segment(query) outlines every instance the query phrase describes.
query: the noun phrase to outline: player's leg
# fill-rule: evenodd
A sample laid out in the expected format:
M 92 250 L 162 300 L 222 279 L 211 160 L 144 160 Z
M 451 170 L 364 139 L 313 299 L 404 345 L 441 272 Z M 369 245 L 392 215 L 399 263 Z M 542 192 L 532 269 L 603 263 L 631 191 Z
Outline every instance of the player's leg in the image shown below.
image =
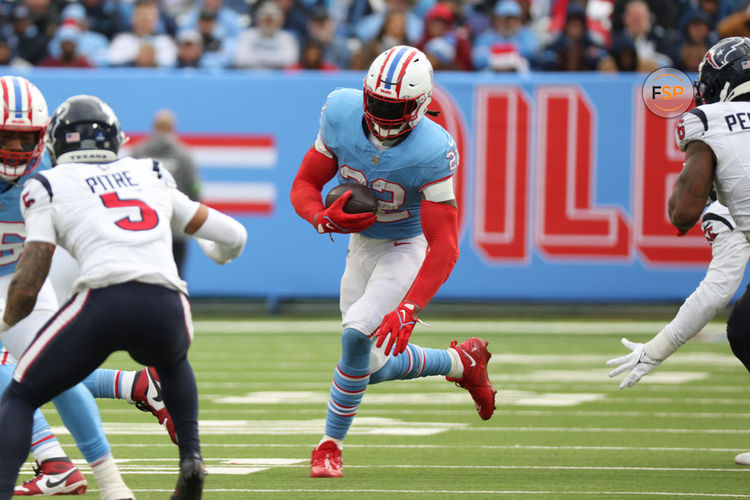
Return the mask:
M 34 413 L 31 444 L 30 450 L 34 457 L 36 464 L 34 477 L 15 488 L 15 496 L 78 494 L 85 493 L 87 484 L 85 479 L 63 450 L 42 413 L 37 409 Z M 0 365 L 0 394 L 4 391 L 12 380 L 12 375 L 15 368 L 15 359 L 12 364 L 6 364 Z
M 750 285 L 741 297 L 735 303 L 730 313 L 727 323 L 727 336 L 733 353 L 743 364 L 750 372 Z
M 172 420 L 162 400 L 160 380 L 156 371 L 152 366 L 138 371 L 132 371 L 98 368 L 84 380 L 84 384 L 95 398 L 114 399 L 122 399 L 136 406 L 139 410 L 150 413 L 156 417 L 159 423 L 165 427 L 172 441 L 176 444 L 177 440 Z
M 137 321 L 122 333 L 122 343 L 133 358 L 140 363 L 156 367 L 160 379 L 164 402 L 173 418 L 180 454 L 180 474 L 173 499 L 186 499 L 199 498 L 203 487 L 205 471 L 201 454 L 198 427 L 198 397 L 197 386 L 192 368 L 187 359 L 187 352 L 192 340 L 192 318 L 188 299 L 184 295 L 158 286 L 136 283 L 127 283 L 116 287 L 111 287 L 117 301 L 126 305 L 127 309 L 139 311 Z
M 0 408 L 0 499 L 15 481 L 18 470 L 28 451 L 33 411 L 53 397 L 74 386 L 83 379 L 113 351 L 107 343 L 107 336 L 90 333 L 103 331 L 107 321 L 96 313 L 94 307 L 87 308 L 86 314 L 81 314 L 88 301 L 89 293 L 83 293 L 74 297 L 48 322 L 18 362 L 13 381 L 5 393 Z M 107 444 L 107 454 L 97 462 L 91 463 L 93 473 L 99 483 L 102 499 L 134 498 L 122 481 Z M 91 394 L 80 384 L 81 394 L 91 398 Z
M 362 325 L 345 324 L 341 337 L 342 353 L 334 372 L 327 409 L 325 433 L 312 453 L 311 464 L 311 477 L 341 477 L 342 462 L 341 453 L 342 444 L 368 383 L 369 375 L 369 353 L 372 343 Z M 374 263 L 365 244 L 368 239 L 352 234 L 349 243 L 345 270 L 340 283 L 340 307 L 343 319 L 351 308 L 364 294 Z

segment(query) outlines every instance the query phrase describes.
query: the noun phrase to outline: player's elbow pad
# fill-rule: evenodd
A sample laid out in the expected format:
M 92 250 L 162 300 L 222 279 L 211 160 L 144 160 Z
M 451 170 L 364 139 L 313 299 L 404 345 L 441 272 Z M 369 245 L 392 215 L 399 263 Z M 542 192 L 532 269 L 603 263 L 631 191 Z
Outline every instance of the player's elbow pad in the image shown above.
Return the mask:
M 234 219 L 216 210 L 208 208 L 208 217 L 194 235 L 205 254 L 219 264 L 224 264 L 240 255 L 244 248 L 247 238 L 247 232 L 244 226 Z

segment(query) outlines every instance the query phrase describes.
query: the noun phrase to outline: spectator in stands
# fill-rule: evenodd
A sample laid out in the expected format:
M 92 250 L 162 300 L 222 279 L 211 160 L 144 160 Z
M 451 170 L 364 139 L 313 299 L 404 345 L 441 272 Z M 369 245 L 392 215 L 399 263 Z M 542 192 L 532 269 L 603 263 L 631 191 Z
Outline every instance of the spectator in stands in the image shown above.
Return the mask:
M 246 29 L 241 33 L 237 43 L 234 59 L 234 66 L 238 68 L 257 68 L 275 69 L 282 68 L 296 64 L 299 58 L 299 45 L 294 35 L 281 29 L 284 21 L 283 13 L 277 3 L 273 0 L 266 0 L 258 9 L 256 13 L 257 19 L 257 26 Z
M 594 8 L 590 9 L 588 0 L 557 0 L 552 3 L 549 22 L 547 26 L 541 25 L 534 28 L 539 29 L 546 28 L 547 32 L 551 34 L 553 39 L 563 31 L 567 20 L 567 13 L 571 7 L 582 10 L 584 14 L 588 36 L 592 42 L 602 47 L 610 45 L 611 33 L 609 26 L 609 16 L 600 14 L 603 10 Z M 607 6 L 609 2 L 596 2 L 601 6 Z M 546 37 L 536 32 L 549 43 L 550 37 Z
M 681 49 L 676 62 L 677 67 L 687 72 L 698 72 L 698 67 L 709 47 L 704 43 L 691 41 L 687 41 L 682 44 Z
M 697 0 L 647 0 L 650 14 L 650 24 L 655 32 L 669 42 L 676 38 L 681 12 L 683 12 L 688 5 L 693 3 Z M 615 0 L 613 11 L 611 16 L 612 24 L 611 29 L 613 33 L 622 33 L 624 26 L 624 13 L 631 0 Z
M 324 46 L 318 41 L 310 39 L 303 46 L 299 63 L 288 67 L 289 70 L 311 70 L 332 71 L 336 71 L 339 69 L 336 65 L 324 60 Z
M 500 0 L 495 7 L 492 29 L 485 32 L 476 39 L 472 53 L 472 58 L 475 69 L 480 70 L 486 69 L 503 71 L 507 70 L 528 68 L 529 62 L 538 49 L 539 43 L 535 34 L 521 24 L 521 8 L 515 0 Z M 525 61 L 517 61 L 515 54 L 519 55 Z M 509 46 L 515 49 L 510 51 Z M 493 54 L 497 56 L 493 58 Z
M 443 3 L 437 3 L 425 14 L 425 24 L 423 40 L 416 46 L 428 56 L 435 70 L 459 70 L 468 71 L 472 70 L 471 53 L 471 43 L 465 30 L 457 30 L 455 24 L 455 16 L 449 7 Z
M 228 36 L 221 27 L 217 27 L 218 11 L 203 8 L 200 13 L 198 18 L 197 29 L 202 38 L 203 55 L 202 60 L 206 67 L 217 68 L 225 68 L 230 66 L 233 58 L 236 39 Z M 189 30 L 192 28 L 185 28 Z
M 306 40 L 309 36 L 307 29 L 307 24 L 309 16 L 308 13 L 298 0 L 273 0 L 279 5 L 284 15 L 284 23 L 282 29 L 295 35 L 299 41 Z
M 164 7 L 163 0 L 148 0 L 155 4 L 157 10 L 156 23 L 154 30 L 154 34 L 166 34 L 171 37 L 175 37 L 178 29 L 177 25 L 175 21 Z M 119 0 L 117 4 L 117 9 L 120 20 L 131 20 L 130 24 L 125 24 L 121 31 L 132 31 L 132 20 L 135 8 L 138 4 L 140 0 Z
M 33 65 L 37 64 L 47 56 L 47 46 L 49 39 L 44 33 L 40 32 L 36 25 L 33 24 L 29 9 L 24 5 L 18 5 L 13 9 L 11 17 L 11 32 L 8 40 L 16 55 L 26 61 Z
M 704 15 L 711 31 L 715 29 L 719 20 L 719 0 L 697 0 L 697 4 L 695 8 L 691 9 L 686 9 L 686 11 L 683 15 L 681 25 L 684 27 L 688 17 L 693 17 L 696 12 Z
M 699 47 L 710 47 L 718 40 L 718 36 L 711 30 L 709 17 L 704 11 L 696 9 L 687 13 L 683 18 L 683 24 L 680 42 L 675 44 L 675 49 L 672 56 L 675 66 L 680 69 L 686 70 L 687 67 L 692 67 L 694 62 L 694 52 Z M 705 54 L 707 49 L 702 53 Z
M 156 68 L 159 66 L 157 62 L 156 49 L 149 39 L 140 44 L 134 60 L 126 66 L 138 68 Z
M 141 68 L 145 62 L 150 60 L 145 55 L 151 51 L 147 48 L 141 51 L 141 47 L 146 45 L 152 48 L 154 53 L 154 62 L 157 66 L 170 67 L 175 64 L 177 48 L 170 35 L 156 33 L 156 27 L 158 20 L 158 10 L 156 4 L 150 0 L 137 0 L 131 20 L 132 31 L 119 34 L 112 41 L 109 48 L 109 65 L 116 66 L 134 65 Z M 136 58 L 140 58 L 141 63 L 136 64 Z
M 202 17 L 208 12 L 213 12 L 213 19 L 215 20 L 212 33 L 213 37 L 220 40 L 235 39 L 239 36 L 244 27 L 239 14 L 233 10 L 225 6 L 223 0 L 198 0 L 196 7 L 189 12 L 180 23 L 180 29 L 198 29 L 198 25 Z
M 60 28 L 69 27 L 73 27 L 79 29 L 79 34 L 77 38 L 77 53 L 83 56 L 96 66 L 105 66 L 108 62 L 108 50 L 109 42 L 103 34 L 88 30 L 88 23 L 84 7 L 80 4 L 68 4 L 63 10 L 61 14 L 62 23 Z M 60 29 L 58 29 L 48 46 L 48 52 L 50 56 L 57 58 L 61 56 L 60 35 Z
M 650 61 L 658 67 L 669 66 L 671 62 L 670 58 L 664 54 L 669 51 L 665 38 L 664 30 L 651 24 L 651 13 L 648 4 L 645 0 L 630 0 L 625 6 L 623 18 L 623 29 L 620 34 L 628 36 L 634 41 L 638 55 L 640 61 Z
M 93 31 L 105 35 L 109 41 L 119 32 L 127 29 L 127 23 L 120 20 L 117 9 L 117 4 L 115 0 L 81 0 L 81 5 L 85 8 L 88 27 Z
M 46 67 L 60 67 L 91 68 L 96 67 L 86 57 L 78 52 L 78 43 L 81 33 L 79 29 L 75 26 L 63 26 L 58 30 L 56 38 L 59 44 L 59 57 L 49 56 L 40 62 L 39 66 Z
M 4 35 L 0 34 L 0 66 L 7 66 L 15 68 L 26 68 L 31 67 L 31 64 L 27 61 L 16 56 L 12 47 L 8 39 Z
M 409 44 L 407 36 L 407 25 L 406 16 L 403 12 L 397 11 L 390 11 L 386 16 L 380 31 L 377 36 L 376 39 L 380 47 L 379 52 L 381 52 L 398 45 L 404 45 Z
M 386 20 L 392 12 L 400 13 L 404 19 L 406 38 L 409 44 L 413 45 L 419 42 L 423 34 L 423 21 L 416 15 L 409 11 L 414 5 L 413 0 L 386 0 L 386 9 L 371 14 L 361 19 L 354 29 L 354 33 L 358 39 L 365 43 L 377 38 L 379 33 L 382 33 Z
M 23 4 L 28 8 L 32 22 L 36 26 L 40 33 L 49 39 L 53 36 L 59 24 L 59 16 L 60 12 L 55 4 L 52 3 L 51 0 L 23 0 Z
M 717 30 L 720 38 L 723 38 L 735 36 L 741 36 L 745 37 L 750 36 L 750 3 L 744 8 L 744 9 L 734 13 L 719 22 L 717 26 Z
M 606 52 L 593 41 L 588 31 L 586 20 L 585 10 L 579 4 L 571 4 L 568 8 L 566 21 L 563 32 L 559 35 L 538 54 L 535 64 L 542 70 L 561 71 L 586 71 L 595 70 L 600 60 L 606 56 Z
M 639 60 L 635 45 L 631 38 L 623 35 L 619 35 L 614 37 L 609 51 L 609 55 L 604 57 L 599 61 L 597 69 L 603 72 L 627 72 L 644 71 L 639 66 Z
M 174 178 L 177 189 L 186 195 L 192 200 L 198 200 L 200 193 L 200 183 L 197 166 L 190 151 L 179 139 L 175 133 L 176 127 L 176 119 L 174 113 L 166 108 L 156 112 L 153 124 L 153 133 L 150 138 L 135 149 L 131 155 L 135 158 L 152 158 L 158 160 L 162 165 Z M 173 236 L 173 252 L 179 275 L 184 278 L 184 264 L 187 252 L 187 242 L 188 236 L 182 231 L 174 231 Z
M 318 7 L 311 12 L 307 27 L 308 34 L 310 39 L 322 45 L 324 52 L 323 59 L 326 63 L 330 63 L 340 68 L 348 68 L 351 55 L 351 51 L 345 39 L 336 34 L 335 26 L 327 10 L 322 7 Z
M 203 40 L 200 34 L 197 30 L 184 30 L 177 34 L 177 44 L 178 50 L 176 68 L 198 68 L 203 67 L 201 59 L 203 55 Z
M 376 40 L 371 40 L 371 41 L 363 44 L 356 50 L 352 53 L 352 57 L 350 58 L 349 67 L 350 70 L 364 71 L 368 70 L 371 63 L 380 53 L 380 43 Z

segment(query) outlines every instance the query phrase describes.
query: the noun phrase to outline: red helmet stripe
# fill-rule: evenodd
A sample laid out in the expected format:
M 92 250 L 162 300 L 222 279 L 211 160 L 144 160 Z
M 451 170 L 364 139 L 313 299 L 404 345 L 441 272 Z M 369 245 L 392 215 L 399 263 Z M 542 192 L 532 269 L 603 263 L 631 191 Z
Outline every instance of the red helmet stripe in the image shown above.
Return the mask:
M 27 96 L 28 115 L 28 119 L 30 124 L 33 125 L 32 116 L 32 110 L 31 93 L 30 82 L 27 80 L 25 80 L 25 84 Z
M 396 87 L 396 96 L 400 96 L 400 89 L 407 67 L 412 59 L 417 55 L 417 50 L 412 50 L 408 55 L 404 61 L 402 65 L 397 79 L 398 83 Z
M 382 81 L 383 76 L 385 72 L 385 69 L 391 56 L 392 56 L 395 50 L 395 47 L 391 49 L 388 52 L 379 72 L 378 79 L 378 81 L 376 85 L 374 90 L 376 90 L 380 85 Z
M 4 110 L 3 125 L 7 122 L 9 115 L 8 109 L 9 105 L 8 87 L 7 85 L 6 78 L 0 78 L 0 84 L 2 85 L 4 105 Z

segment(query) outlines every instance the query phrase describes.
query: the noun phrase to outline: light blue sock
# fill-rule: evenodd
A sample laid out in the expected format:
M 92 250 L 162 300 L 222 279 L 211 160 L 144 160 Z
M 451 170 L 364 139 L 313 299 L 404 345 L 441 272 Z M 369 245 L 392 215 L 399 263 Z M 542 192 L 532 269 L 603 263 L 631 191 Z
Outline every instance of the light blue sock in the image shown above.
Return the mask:
M 409 379 L 437 375 L 447 375 L 451 367 L 451 357 L 447 350 L 425 348 L 412 344 L 408 344 L 406 350 L 397 356 L 391 356 L 384 365 L 370 376 L 370 384 L 375 384 L 380 382 L 398 379 Z
M 92 395 L 82 382 L 62 393 L 52 400 L 56 407 L 65 425 L 70 431 L 73 436 L 80 451 L 89 464 L 94 463 L 110 454 L 110 446 L 104 433 L 98 409 Z
M 122 376 L 118 377 L 119 370 L 105 369 L 99 369 L 95 370 L 82 382 L 95 398 L 122 399 Z
M 32 437 L 30 449 L 32 453 L 36 452 L 39 448 L 48 447 L 55 443 L 59 444 L 48 423 L 40 410 L 38 408 L 34 413 Z M 4 392 L 12 379 L 12 376 L 15 369 L 15 365 L 0 365 L 0 393 Z
M 327 413 L 325 435 L 340 440 L 344 439 L 350 427 L 369 381 L 369 359 L 372 343 L 366 335 L 354 329 L 348 328 L 342 332 L 342 354 L 334 373 Z

